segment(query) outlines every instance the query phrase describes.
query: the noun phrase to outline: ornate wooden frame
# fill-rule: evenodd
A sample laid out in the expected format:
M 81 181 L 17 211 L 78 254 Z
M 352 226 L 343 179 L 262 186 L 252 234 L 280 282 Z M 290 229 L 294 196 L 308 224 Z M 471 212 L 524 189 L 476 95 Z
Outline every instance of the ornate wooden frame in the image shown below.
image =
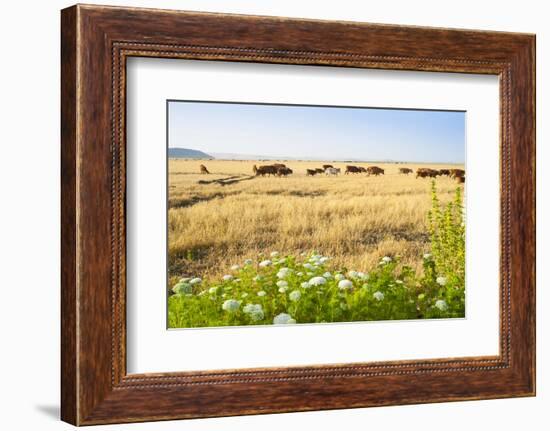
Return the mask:
M 62 373 L 61 419 L 77 425 L 374 406 L 535 395 L 535 35 L 291 19 L 204 13 L 77 5 L 62 11 L 61 43 L 62 47 L 62 185 Z M 492 74 L 500 76 L 501 136 L 501 240 L 500 355 L 493 357 L 446 358 L 435 360 L 345 364 L 321 366 L 127 375 L 125 361 L 125 66 L 127 57 L 136 56 L 351 67 Z

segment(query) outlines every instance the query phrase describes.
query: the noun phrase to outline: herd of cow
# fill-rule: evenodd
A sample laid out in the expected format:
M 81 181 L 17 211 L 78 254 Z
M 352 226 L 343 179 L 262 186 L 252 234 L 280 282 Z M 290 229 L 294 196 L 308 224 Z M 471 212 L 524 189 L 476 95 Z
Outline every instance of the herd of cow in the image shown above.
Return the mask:
M 272 175 L 279 176 L 286 176 L 293 173 L 292 169 L 291 169 L 284 164 L 277 163 L 270 165 L 253 166 L 253 171 L 256 176 L 268 176 Z M 321 166 L 323 168 L 306 169 L 306 176 L 314 176 L 320 174 L 324 174 L 328 176 L 338 176 L 341 172 L 341 168 L 337 168 L 330 164 L 326 164 Z M 346 167 L 345 174 L 360 173 L 365 173 L 368 175 L 384 175 L 384 170 L 376 166 L 371 166 L 367 168 L 348 165 Z
M 455 179 L 459 183 L 465 183 L 465 170 L 461 169 L 440 169 L 422 168 L 418 168 L 416 172 L 416 178 L 435 178 L 438 176 L 447 176 Z M 406 168 L 400 168 L 400 173 L 405 174 L 413 173 L 412 169 Z
M 439 176 L 447 176 L 454 179 L 459 183 L 465 183 L 465 171 L 462 169 L 444 169 L 418 168 L 416 171 L 416 178 L 435 178 Z M 281 177 L 293 174 L 293 170 L 281 163 L 276 163 L 269 165 L 261 165 L 259 166 L 253 165 L 253 173 L 257 176 L 277 176 Z M 368 176 L 372 175 L 376 176 L 380 175 L 384 175 L 384 169 L 377 166 L 364 167 L 351 165 L 347 165 L 343 174 L 359 174 L 364 173 Z M 341 172 L 341 168 L 337 168 L 329 164 L 323 164 L 322 168 L 306 169 L 306 176 L 313 176 L 323 174 L 330 176 L 338 176 Z M 414 172 L 413 169 L 403 167 L 399 169 L 399 174 L 408 175 Z M 201 174 L 209 174 L 207 167 L 201 164 L 200 169 Z

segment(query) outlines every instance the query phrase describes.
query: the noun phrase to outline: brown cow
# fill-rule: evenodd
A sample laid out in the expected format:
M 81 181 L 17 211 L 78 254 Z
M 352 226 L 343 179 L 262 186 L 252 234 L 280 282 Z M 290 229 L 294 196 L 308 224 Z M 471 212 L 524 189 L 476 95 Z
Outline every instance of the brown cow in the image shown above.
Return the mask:
M 255 164 L 253 167 L 253 171 L 256 176 L 275 175 L 277 174 L 277 168 L 271 165 L 264 165 L 257 167 Z
M 448 175 L 452 178 L 461 177 L 465 176 L 465 171 L 462 169 L 450 169 L 450 174 Z
M 325 172 L 326 171 L 322 168 L 315 168 L 315 172 L 321 174 Z
M 413 173 L 413 170 L 409 168 L 399 168 L 399 173 L 402 174 L 409 175 L 407 174 Z
M 416 178 L 434 178 L 438 176 L 439 175 L 439 171 L 429 168 L 418 168 L 416 172 Z
M 372 175 L 378 176 L 379 175 L 384 175 L 384 169 L 382 169 L 376 166 L 369 166 L 367 169 L 367 173 L 369 176 Z
M 280 176 L 285 176 L 289 175 L 293 173 L 292 169 L 291 169 L 287 167 L 279 167 L 277 170 L 277 176 L 282 177 Z
M 273 166 L 277 168 L 286 168 L 286 165 L 284 164 L 279 163 L 275 163 L 275 164 L 270 165 Z
M 367 169 L 363 167 L 360 167 L 358 168 L 361 173 L 367 173 Z
M 351 165 L 347 165 L 346 167 L 345 174 L 353 173 L 353 174 L 357 173 L 361 173 L 361 169 L 359 167 Z
M 450 174 L 450 170 L 448 169 L 440 169 L 439 171 L 439 175 L 442 176 L 449 176 Z
M 306 176 L 315 176 L 317 174 L 317 170 L 315 169 L 306 169 Z
M 323 165 L 322 164 L 323 170 L 324 171 L 326 171 L 327 168 L 333 168 L 333 165 L 327 164 Z

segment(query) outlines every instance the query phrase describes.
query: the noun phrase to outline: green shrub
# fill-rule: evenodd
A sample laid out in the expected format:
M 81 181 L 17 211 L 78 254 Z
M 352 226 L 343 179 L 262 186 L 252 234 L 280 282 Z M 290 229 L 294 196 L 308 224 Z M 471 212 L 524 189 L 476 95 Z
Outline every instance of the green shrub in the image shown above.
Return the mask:
M 465 272 L 465 235 L 464 212 L 462 198 L 461 187 L 457 187 L 454 199 L 445 205 L 441 204 L 437 196 L 435 182 L 433 180 L 431 193 L 432 199 L 432 207 L 428 214 L 429 230 L 431 242 L 431 251 L 435 265 L 434 271 L 434 275 L 445 278 L 448 283 L 464 288 Z

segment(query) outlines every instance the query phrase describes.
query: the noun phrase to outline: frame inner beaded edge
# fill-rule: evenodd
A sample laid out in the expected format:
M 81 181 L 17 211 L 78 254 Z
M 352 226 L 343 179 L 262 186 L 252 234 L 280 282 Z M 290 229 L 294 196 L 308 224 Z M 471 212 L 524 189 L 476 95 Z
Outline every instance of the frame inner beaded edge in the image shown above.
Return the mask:
M 210 385 L 236 383 L 288 381 L 334 378 L 384 376 L 393 375 L 437 373 L 457 371 L 485 371 L 510 367 L 511 315 L 510 203 L 511 199 L 510 178 L 510 64 L 501 62 L 460 59 L 373 56 L 356 54 L 269 50 L 207 46 L 166 45 L 140 42 L 114 42 L 112 46 L 111 153 L 112 184 L 111 189 L 111 211 L 112 313 L 112 384 L 115 389 L 155 387 L 169 387 L 187 385 Z M 320 365 L 265 369 L 248 369 L 225 371 L 172 373 L 149 375 L 139 374 L 126 376 L 125 321 L 126 310 L 125 247 L 125 210 L 126 94 L 126 60 L 129 56 L 228 61 L 250 61 L 310 65 L 317 64 L 379 69 L 426 70 L 446 72 L 466 72 L 473 66 L 484 65 L 484 73 L 500 75 L 500 96 L 501 118 L 500 126 L 501 172 L 501 231 L 500 322 L 500 353 L 499 357 L 442 359 L 375 363 L 360 363 L 324 366 Z

